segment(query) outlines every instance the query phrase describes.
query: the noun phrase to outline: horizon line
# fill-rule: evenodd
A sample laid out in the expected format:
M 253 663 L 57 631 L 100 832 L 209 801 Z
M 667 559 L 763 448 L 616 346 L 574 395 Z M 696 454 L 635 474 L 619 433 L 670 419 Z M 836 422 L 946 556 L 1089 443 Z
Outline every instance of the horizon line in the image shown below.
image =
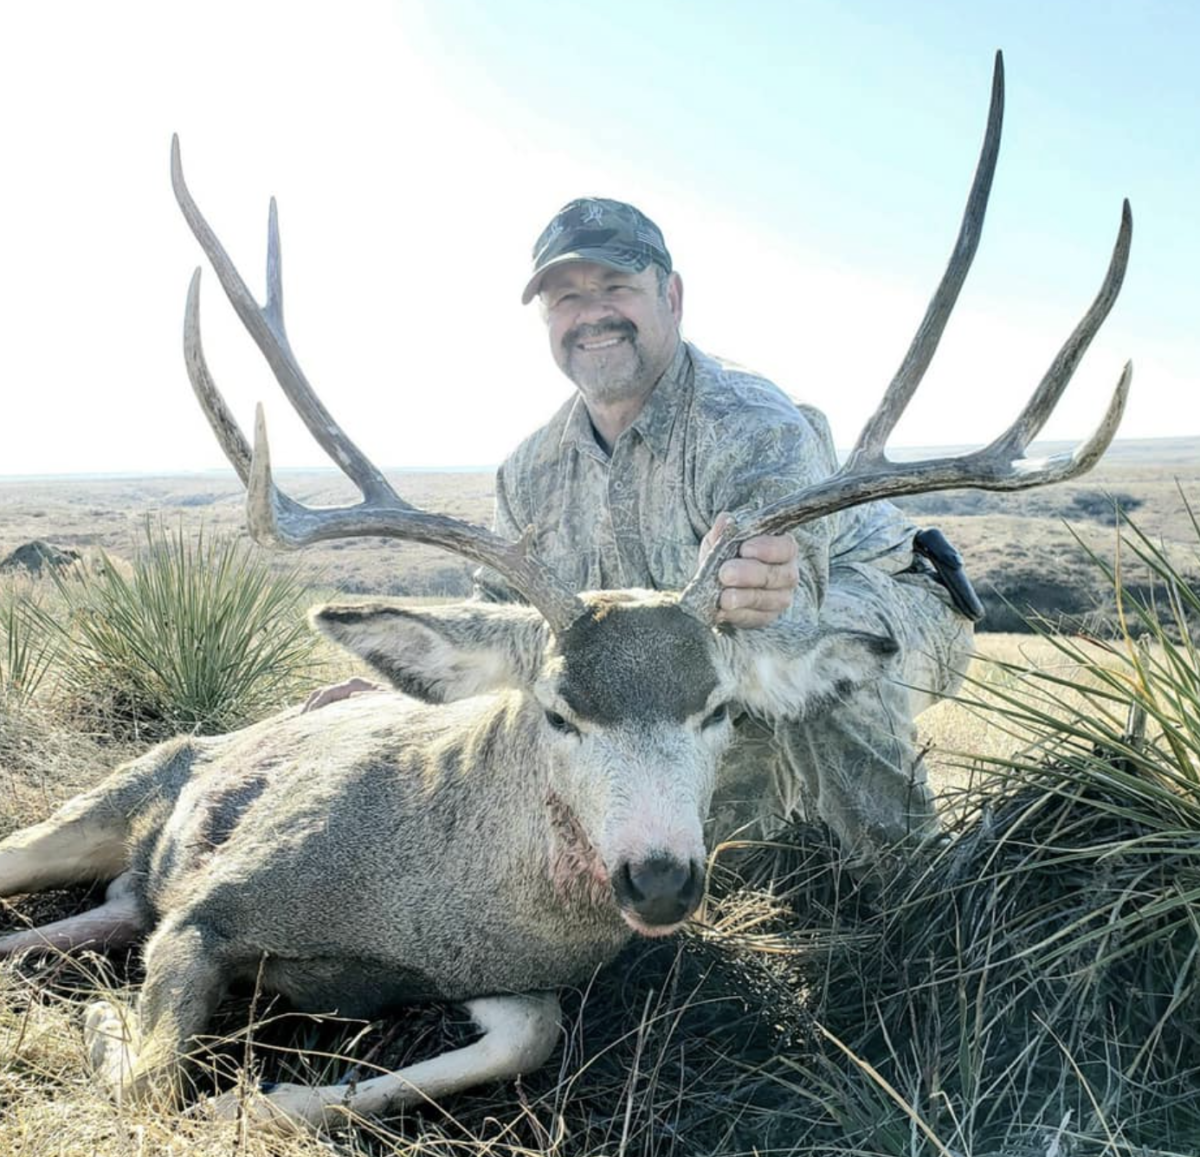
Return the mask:
M 128 479 L 208 477 L 220 478 L 237 477 L 231 466 L 188 469 L 132 469 L 105 471 L 78 471 L 0 474 L 0 483 L 47 481 L 112 481 Z M 478 464 L 385 466 L 380 468 L 384 473 L 407 474 L 431 473 L 464 474 L 496 473 L 498 464 Z M 975 443 L 947 443 L 943 444 L 914 444 L 889 447 L 891 453 L 900 455 L 899 462 L 917 457 L 935 457 L 979 448 Z M 1115 438 L 1101 458 L 1101 463 L 1115 449 L 1140 445 L 1200 442 L 1200 434 L 1147 437 Z M 277 476 L 343 473 L 336 465 L 326 465 L 274 467 L 271 472 Z M 1077 444 L 1077 439 L 1051 439 L 1034 441 L 1028 449 L 1044 452 Z M 839 459 L 843 460 L 852 447 L 836 447 Z

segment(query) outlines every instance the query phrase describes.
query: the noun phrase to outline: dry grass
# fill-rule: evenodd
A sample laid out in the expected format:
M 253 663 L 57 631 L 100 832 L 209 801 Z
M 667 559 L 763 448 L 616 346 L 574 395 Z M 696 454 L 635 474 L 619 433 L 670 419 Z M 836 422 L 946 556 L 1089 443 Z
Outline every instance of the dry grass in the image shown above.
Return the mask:
M 1029 634 L 983 633 L 977 636 L 976 657 L 967 675 L 967 682 L 957 699 L 938 703 L 919 719 L 922 741 L 927 745 L 931 779 L 942 798 L 943 807 L 953 807 L 961 792 L 976 788 L 987 764 L 1006 761 L 1029 744 L 1029 734 L 994 709 L 1001 703 L 999 696 L 1020 687 L 1024 695 L 1035 696 L 1047 713 L 1069 724 L 1094 709 L 1084 690 L 1098 685 L 1090 669 L 1068 658 L 1047 638 Z M 1077 644 L 1096 666 L 1116 664 L 1108 646 L 1078 638 Z M 1061 679 L 1067 686 L 1044 687 L 1029 681 L 1025 672 L 1039 672 Z
M 214 535 L 245 535 L 244 491 L 232 472 L 160 478 L 0 481 L 0 558 L 35 538 L 81 551 L 102 549 L 113 558 L 130 558 L 137 551 L 148 516 L 170 527 L 179 524 Z M 308 584 L 317 589 L 401 596 L 462 597 L 470 590 L 470 565 L 440 550 L 375 537 L 314 544 L 299 555 L 278 556 L 279 567 L 296 565 Z M 492 473 L 402 473 L 394 479 L 402 496 L 420 506 L 484 523 L 490 522 L 493 498 Z M 283 470 L 279 482 L 297 500 L 313 505 L 339 505 L 357 498 L 353 486 L 335 471 L 305 473 Z

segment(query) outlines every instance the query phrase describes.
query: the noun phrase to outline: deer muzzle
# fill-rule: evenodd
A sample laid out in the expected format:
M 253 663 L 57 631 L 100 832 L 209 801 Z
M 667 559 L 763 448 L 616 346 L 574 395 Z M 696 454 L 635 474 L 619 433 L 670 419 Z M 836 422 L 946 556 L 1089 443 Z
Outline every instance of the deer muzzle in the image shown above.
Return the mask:
M 669 934 L 697 908 L 703 893 L 703 865 L 695 861 L 683 861 L 667 854 L 657 853 L 638 861 L 627 860 L 621 864 L 613 876 L 613 888 L 623 916 L 634 929 L 643 935 L 656 936 Z

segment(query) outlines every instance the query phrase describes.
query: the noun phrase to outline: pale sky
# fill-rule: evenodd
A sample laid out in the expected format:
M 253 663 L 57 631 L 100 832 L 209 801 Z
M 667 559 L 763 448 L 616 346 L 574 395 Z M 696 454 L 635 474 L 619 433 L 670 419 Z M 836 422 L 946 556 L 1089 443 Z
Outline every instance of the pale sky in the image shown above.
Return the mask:
M 4 261 L 0 285 L 0 475 L 211 469 L 225 464 L 188 387 L 179 346 L 186 283 L 202 256 L 175 206 L 169 183 L 169 136 L 178 131 L 191 191 L 253 289 L 261 291 L 268 196 L 279 198 L 289 333 L 311 381 L 350 434 L 381 467 L 493 465 L 571 393 L 550 357 L 537 309 L 519 305 L 533 240 L 562 202 L 587 193 L 633 201 L 661 225 L 685 283 L 684 333 L 703 348 L 768 373 L 790 394 L 825 408 L 840 446 L 851 443 L 901 358 L 948 256 L 983 134 L 994 49 L 1005 50 L 1008 102 L 999 168 L 980 253 L 926 385 L 894 440 L 897 445 L 985 442 L 1012 418 L 1099 287 L 1127 195 L 1135 218 L 1132 262 L 1122 296 L 1046 434 L 1080 439 L 1096 424 L 1126 358 L 1136 366 L 1123 437 L 1200 435 L 1200 67 L 1200 6 L 1187 0 L 949 2 L 615 0 L 585 5 L 556 0 L 207 1 L 65 0 L 0 8 L 0 226 Z M 206 269 L 201 310 L 211 371 L 248 432 L 256 400 L 264 399 L 278 466 L 324 465 Z

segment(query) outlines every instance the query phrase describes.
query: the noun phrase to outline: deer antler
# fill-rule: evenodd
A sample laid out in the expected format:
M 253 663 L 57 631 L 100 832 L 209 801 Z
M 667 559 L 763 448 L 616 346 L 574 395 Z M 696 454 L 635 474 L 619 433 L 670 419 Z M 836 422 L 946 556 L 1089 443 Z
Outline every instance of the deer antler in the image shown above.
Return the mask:
M 718 569 L 747 539 L 762 534 L 777 534 L 808 521 L 867 501 L 957 487 L 997 490 L 1017 490 L 1072 478 L 1092 468 L 1111 442 L 1122 416 L 1132 372 L 1131 363 L 1125 366 L 1103 419 L 1092 435 L 1070 453 L 1034 460 L 1023 457 L 1027 448 L 1047 420 L 1119 293 L 1129 256 L 1133 220 L 1128 201 L 1124 202 L 1121 223 L 1109 267 L 1096 299 L 1059 352 L 1034 393 L 1014 423 L 987 447 L 964 455 L 896 464 L 886 458 L 885 443 L 920 383 L 939 342 L 977 248 L 998 153 L 1003 115 L 1004 83 L 1002 55 L 997 52 L 987 132 L 959 232 L 948 266 L 901 366 L 842 467 L 831 476 L 754 512 L 735 516 L 681 595 L 681 606 L 706 622 L 715 623 L 719 593 Z
M 529 532 L 516 543 L 505 540 L 485 528 L 444 515 L 423 511 L 400 498 L 385 478 L 340 428 L 321 402 L 298 365 L 287 338 L 283 317 L 280 247 L 276 206 L 273 198 L 269 210 L 266 306 L 260 307 L 196 205 L 184 181 L 177 135 L 172 142 L 172 182 L 176 199 L 237 314 L 268 361 L 282 389 L 318 443 L 361 492 L 364 500 L 350 507 L 309 508 L 284 495 L 272 480 L 263 409 L 258 406 L 253 452 L 212 379 L 203 355 L 199 325 L 199 267 L 193 276 L 188 294 L 184 330 L 185 360 L 193 389 L 228 459 L 247 488 L 247 514 L 251 534 L 261 544 L 292 549 L 325 539 L 366 535 L 394 537 L 440 547 L 499 572 L 511 586 L 539 610 L 556 633 L 562 633 L 585 609 L 575 593 L 529 551 Z

